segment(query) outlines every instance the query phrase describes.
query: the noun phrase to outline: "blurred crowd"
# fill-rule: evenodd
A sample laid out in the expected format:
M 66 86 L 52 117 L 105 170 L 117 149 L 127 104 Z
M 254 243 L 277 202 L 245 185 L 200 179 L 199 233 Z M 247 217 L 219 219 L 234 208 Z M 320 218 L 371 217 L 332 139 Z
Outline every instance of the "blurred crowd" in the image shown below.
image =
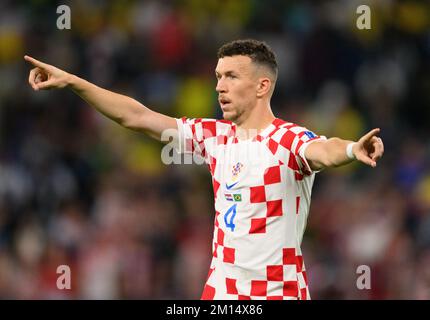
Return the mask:
M 63 1 L 33 0 L 18 2 L 10 0 L 0 2 L 0 298 L 21 299 L 199 299 L 209 269 L 214 213 L 210 175 L 204 165 L 163 165 L 160 156 L 162 145 L 138 133 L 127 130 L 99 114 L 69 90 L 34 92 L 27 82 L 30 66 L 23 61 L 24 53 L 57 66 L 108 89 L 131 96 L 154 110 L 176 117 L 220 117 L 215 86 L 216 51 L 224 42 L 240 38 L 254 38 L 267 42 L 278 55 L 279 77 L 271 105 L 277 117 L 300 124 L 322 135 L 355 140 L 372 128 L 380 127 L 386 153 L 374 170 L 359 163 L 318 173 L 314 185 L 310 215 L 302 246 L 313 299 L 430 299 L 430 3 L 426 1 L 365 0 L 309 1 L 210 0 L 152 1 Z M 367 3 L 371 9 L 371 30 L 358 30 L 356 7 Z M 62 3 L 71 8 L 71 30 L 57 30 L 57 7 Z M 57 267 L 65 264 L 71 269 L 71 290 L 59 290 Z M 359 290 L 357 268 L 362 265 L 369 266 L 371 273 L 371 289 Z

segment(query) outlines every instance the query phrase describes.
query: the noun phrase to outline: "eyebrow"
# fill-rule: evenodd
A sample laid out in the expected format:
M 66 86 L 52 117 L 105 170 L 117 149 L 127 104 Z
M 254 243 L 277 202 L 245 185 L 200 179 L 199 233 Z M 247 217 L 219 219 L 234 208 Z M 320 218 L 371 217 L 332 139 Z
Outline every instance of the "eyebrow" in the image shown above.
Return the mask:
M 238 73 L 234 71 L 226 71 L 225 74 L 227 76 L 235 74 L 233 75 L 235 75 Z M 221 73 L 217 71 L 215 71 L 216 76 L 222 75 L 221 74 Z

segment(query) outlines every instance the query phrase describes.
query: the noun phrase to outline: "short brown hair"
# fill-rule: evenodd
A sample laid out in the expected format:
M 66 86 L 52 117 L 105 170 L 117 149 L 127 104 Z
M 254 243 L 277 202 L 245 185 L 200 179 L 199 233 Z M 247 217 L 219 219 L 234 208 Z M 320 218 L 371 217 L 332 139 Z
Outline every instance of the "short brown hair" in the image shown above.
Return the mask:
M 269 46 L 265 43 L 257 40 L 251 39 L 245 39 L 243 40 L 235 40 L 225 44 L 219 49 L 217 55 L 218 59 L 225 57 L 229 57 L 237 55 L 242 55 L 250 57 L 253 62 L 266 66 L 271 71 L 272 71 L 276 79 L 278 71 L 278 68 L 275 54 Z

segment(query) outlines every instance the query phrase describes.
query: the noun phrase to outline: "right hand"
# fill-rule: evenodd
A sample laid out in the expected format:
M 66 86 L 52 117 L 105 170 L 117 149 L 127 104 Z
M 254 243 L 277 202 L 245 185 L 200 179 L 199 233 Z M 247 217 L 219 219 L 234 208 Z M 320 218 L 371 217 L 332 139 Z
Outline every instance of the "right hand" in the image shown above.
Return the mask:
M 62 88 L 66 87 L 69 83 L 70 77 L 72 75 L 60 69 L 48 64 L 46 64 L 31 57 L 26 55 L 24 59 L 32 64 L 34 67 L 30 72 L 28 81 L 29 83 L 35 91 L 39 90 L 55 88 Z
M 380 131 L 379 127 L 372 130 L 362 137 L 360 138 L 358 142 L 354 144 L 352 149 L 354 156 L 355 154 L 356 159 L 372 167 L 376 167 L 377 162 L 382 156 L 384 152 L 384 145 L 382 139 L 376 136 Z

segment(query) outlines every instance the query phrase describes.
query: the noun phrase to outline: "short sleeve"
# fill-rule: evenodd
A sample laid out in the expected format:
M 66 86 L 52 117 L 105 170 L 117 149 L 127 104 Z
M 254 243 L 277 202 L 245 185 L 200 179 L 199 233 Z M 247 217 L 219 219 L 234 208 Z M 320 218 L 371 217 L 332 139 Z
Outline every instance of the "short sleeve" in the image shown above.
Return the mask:
M 305 156 L 305 151 L 308 146 L 312 143 L 316 141 L 321 141 L 326 140 L 326 137 L 318 135 L 304 127 L 297 127 L 298 134 L 297 134 L 293 143 L 295 146 L 294 150 L 294 154 L 297 158 L 301 170 L 304 174 L 309 175 L 313 173 L 313 171 L 310 166 Z
M 208 147 L 213 142 L 217 142 L 217 137 L 225 134 L 231 127 L 230 123 L 225 121 L 213 119 L 191 118 L 182 117 L 184 118 L 176 118 L 178 129 L 178 139 L 177 152 L 180 153 L 191 154 L 205 158 L 207 157 Z
M 297 171 L 301 174 L 306 175 L 310 175 L 314 173 L 309 164 L 305 156 L 305 151 L 308 146 L 312 143 L 316 141 L 321 141 L 326 140 L 326 136 L 320 136 L 309 130 L 307 128 L 295 125 L 290 125 L 283 129 L 286 130 L 282 135 L 280 142 L 281 145 L 290 151 L 290 157 L 288 160 L 289 167 Z

